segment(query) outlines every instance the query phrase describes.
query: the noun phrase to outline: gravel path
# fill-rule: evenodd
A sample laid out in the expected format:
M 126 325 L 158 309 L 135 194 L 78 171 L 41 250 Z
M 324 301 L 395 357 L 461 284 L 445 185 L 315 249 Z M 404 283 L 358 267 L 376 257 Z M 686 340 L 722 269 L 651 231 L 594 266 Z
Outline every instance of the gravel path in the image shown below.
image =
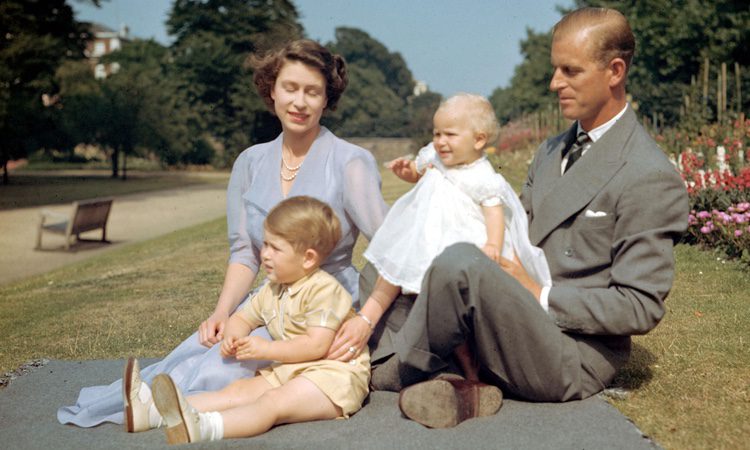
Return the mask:
M 69 252 L 63 249 L 64 238 L 60 235 L 44 232 L 42 239 L 42 250 L 34 250 L 41 210 L 48 210 L 69 215 L 71 205 L 57 205 L 16 209 L 0 211 L 0 281 L 0 285 L 49 271 L 119 247 L 125 244 L 147 240 L 179 229 L 206 222 L 224 216 L 226 208 L 226 180 L 166 190 L 119 196 L 115 196 L 107 227 L 107 236 L 111 243 L 81 242 L 71 246 Z M 101 230 L 82 234 L 84 238 L 97 239 L 101 238 Z

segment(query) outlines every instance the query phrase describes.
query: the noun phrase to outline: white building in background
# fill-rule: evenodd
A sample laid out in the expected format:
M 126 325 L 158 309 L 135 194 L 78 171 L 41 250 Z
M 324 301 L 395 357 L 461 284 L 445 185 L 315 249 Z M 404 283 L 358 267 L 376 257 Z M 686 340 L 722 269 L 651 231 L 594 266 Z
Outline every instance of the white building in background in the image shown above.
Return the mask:
M 415 82 L 415 85 L 413 90 L 413 94 L 415 97 L 421 95 L 427 92 L 428 90 L 428 85 L 423 81 L 419 81 L 419 80 Z
M 117 72 L 121 66 L 117 63 L 104 64 L 99 62 L 100 58 L 122 48 L 123 44 L 130 40 L 128 27 L 124 25 L 121 26 L 120 31 L 115 31 L 103 25 L 96 23 L 90 23 L 89 28 L 92 38 L 87 44 L 83 54 L 91 61 L 94 68 L 94 76 L 98 79 L 102 79 Z

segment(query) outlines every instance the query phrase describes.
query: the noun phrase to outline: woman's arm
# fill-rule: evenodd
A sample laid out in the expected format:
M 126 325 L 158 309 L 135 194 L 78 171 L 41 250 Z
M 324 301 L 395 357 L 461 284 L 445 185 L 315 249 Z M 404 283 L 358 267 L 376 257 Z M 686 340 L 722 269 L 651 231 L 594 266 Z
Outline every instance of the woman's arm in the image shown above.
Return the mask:
M 325 359 L 347 361 L 358 355 L 366 345 L 374 327 L 379 321 L 399 294 L 400 288 L 391 284 L 379 276 L 371 294 L 357 316 L 343 323 L 336 336 L 327 354 Z M 350 346 L 356 348 L 354 353 L 349 351 Z
M 199 326 L 199 337 L 202 345 L 209 347 L 219 342 L 223 339 L 225 327 L 231 313 L 247 295 L 250 291 L 256 275 L 252 270 L 243 264 L 235 263 L 230 263 L 228 266 L 223 286 L 216 306 L 213 313 Z
M 257 336 L 248 336 L 239 340 L 236 355 L 237 360 L 263 359 L 289 363 L 312 361 L 323 359 L 335 336 L 335 330 L 323 327 L 309 326 L 306 334 L 287 340 L 278 340 L 270 341 Z
M 482 206 L 482 212 L 484 216 L 487 235 L 487 240 L 482 249 L 485 254 L 491 259 L 499 264 L 504 238 L 504 230 L 505 232 L 503 206 L 499 204 L 494 206 Z

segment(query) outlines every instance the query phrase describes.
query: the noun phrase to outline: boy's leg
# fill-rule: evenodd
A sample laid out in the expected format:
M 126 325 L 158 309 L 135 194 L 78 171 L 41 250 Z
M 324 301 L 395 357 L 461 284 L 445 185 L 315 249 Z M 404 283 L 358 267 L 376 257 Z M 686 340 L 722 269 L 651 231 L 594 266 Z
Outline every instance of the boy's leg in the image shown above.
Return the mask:
M 255 402 L 223 411 L 222 415 L 224 422 L 224 438 L 231 438 L 255 436 L 265 432 L 275 425 L 287 423 L 295 423 L 316 420 L 333 419 L 342 415 L 342 411 L 312 382 L 300 375 L 279 387 L 266 391 Z
M 196 409 L 201 412 L 216 411 L 223 411 L 250 403 L 255 401 L 262 395 L 274 387 L 262 376 L 258 375 L 254 377 L 236 380 L 221 390 L 213 392 L 205 392 L 187 397 L 187 401 Z

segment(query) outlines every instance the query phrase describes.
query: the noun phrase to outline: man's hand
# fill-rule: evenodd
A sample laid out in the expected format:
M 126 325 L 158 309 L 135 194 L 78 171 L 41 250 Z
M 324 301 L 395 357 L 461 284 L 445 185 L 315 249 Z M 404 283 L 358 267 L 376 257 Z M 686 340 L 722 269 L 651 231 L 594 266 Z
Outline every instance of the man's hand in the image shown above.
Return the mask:
M 524 287 L 531 292 L 534 297 L 539 301 L 541 296 L 542 287 L 536 283 L 536 282 L 527 272 L 520 262 L 516 254 L 514 253 L 512 261 L 504 257 L 500 256 L 500 262 L 499 263 L 500 267 L 513 277 Z

